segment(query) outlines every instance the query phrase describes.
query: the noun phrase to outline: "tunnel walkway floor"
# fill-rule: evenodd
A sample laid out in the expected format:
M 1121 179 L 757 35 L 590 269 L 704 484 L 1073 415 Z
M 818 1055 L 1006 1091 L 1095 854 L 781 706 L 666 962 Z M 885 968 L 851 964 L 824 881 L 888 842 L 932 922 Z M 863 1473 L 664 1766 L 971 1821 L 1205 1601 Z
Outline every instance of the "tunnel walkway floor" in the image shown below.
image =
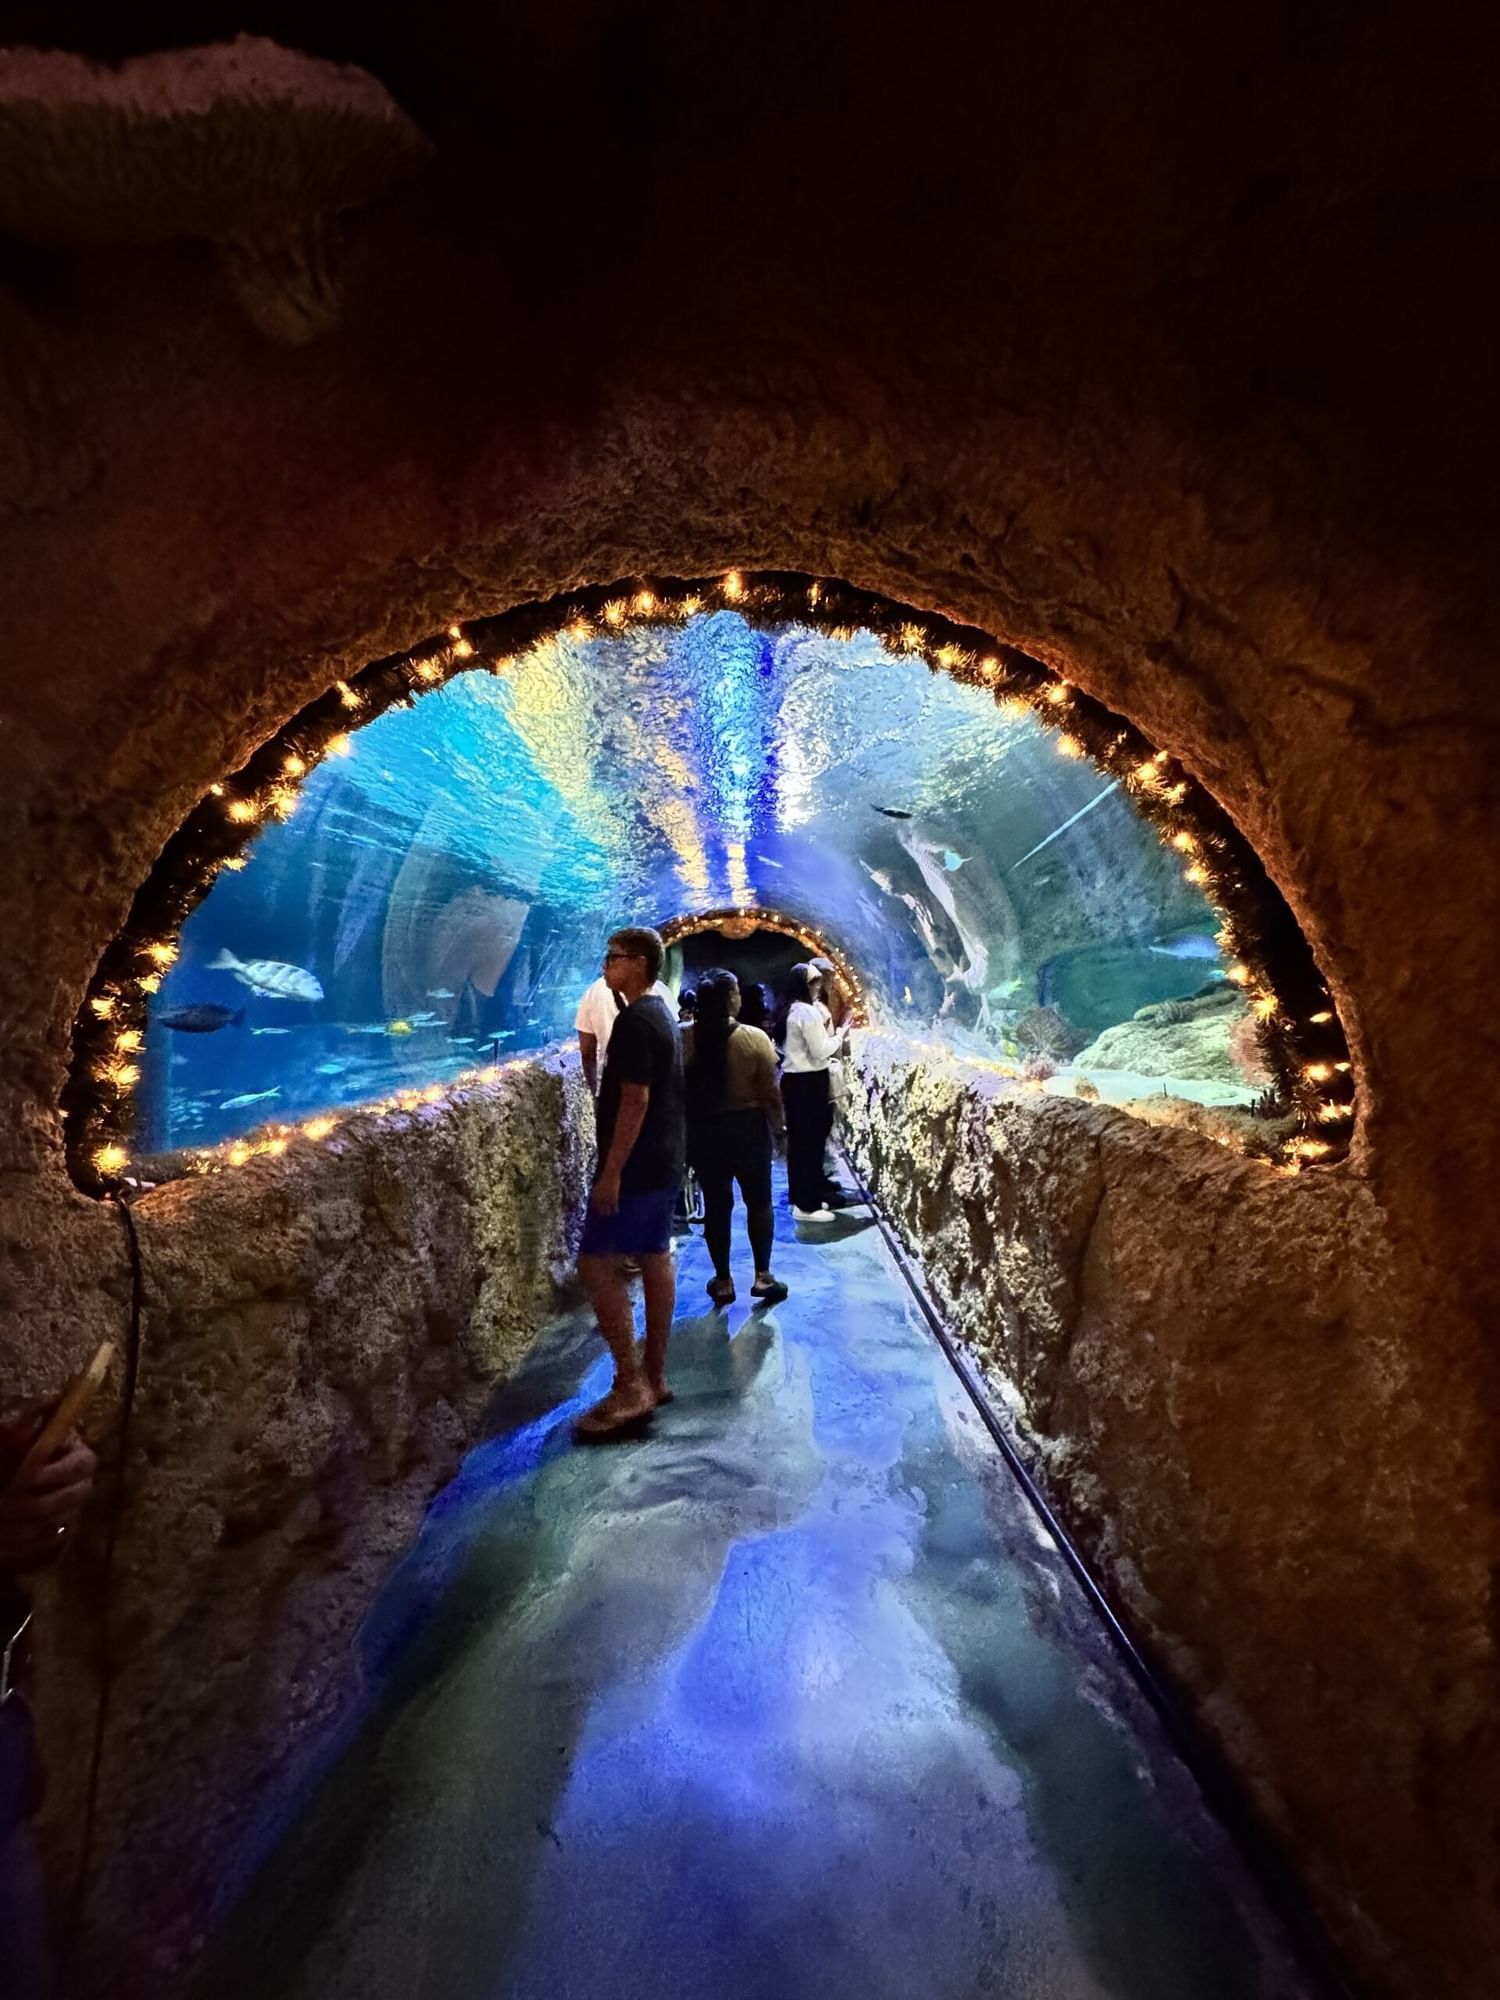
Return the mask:
M 1276 1924 L 1100 1629 L 1080 1587 L 1026 1503 L 919 1314 L 867 1210 L 794 1231 L 781 1194 L 777 1267 L 792 1295 L 774 1310 L 698 1310 L 710 1265 L 696 1233 L 679 1256 L 679 1312 L 669 1368 L 678 1397 L 645 1439 L 587 1449 L 570 1442 L 571 1418 L 607 1385 L 608 1368 L 585 1311 L 556 1319 L 495 1406 L 493 1435 L 472 1452 L 373 1610 L 360 1640 L 368 1699 L 336 1758 L 280 1812 L 279 1833 L 194 1986 L 229 2000 L 968 2000 L 971 1995 L 1056 2000 L 1278 2000 L 1307 1993 Z

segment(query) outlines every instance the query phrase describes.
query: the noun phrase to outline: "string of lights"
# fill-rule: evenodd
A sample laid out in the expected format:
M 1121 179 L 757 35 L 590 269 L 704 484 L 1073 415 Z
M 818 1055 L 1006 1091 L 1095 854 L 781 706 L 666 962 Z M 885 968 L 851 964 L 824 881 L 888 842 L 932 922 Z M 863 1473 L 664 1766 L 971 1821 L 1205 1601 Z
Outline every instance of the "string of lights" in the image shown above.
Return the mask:
M 867 1025 L 867 1007 L 863 984 L 847 955 L 818 929 L 781 911 L 749 905 L 732 905 L 710 911 L 678 915 L 656 927 L 665 945 L 670 946 L 687 936 L 716 930 L 730 937 L 744 937 L 759 929 L 767 929 L 794 938 L 812 957 L 821 956 L 829 960 L 849 998 L 852 1025 Z
M 352 731 L 397 704 L 409 705 L 459 672 L 488 671 L 503 677 L 520 656 L 563 635 L 581 641 L 645 625 L 671 626 L 705 611 L 733 609 L 764 627 L 809 627 L 842 639 L 870 631 L 890 649 L 989 693 L 1004 710 L 1035 717 L 1054 731 L 1059 755 L 1089 758 L 1120 783 L 1222 919 L 1218 942 L 1254 1016 L 1266 1062 L 1297 1124 L 1279 1162 L 1289 1172 L 1344 1156 L 1355 1128 L 1355 1089 L 1345 1035 L 1305 937 L 1250 845 L 1204 786 L 1167 750 L 1042 663 L 979 632 L 837 582 L 788 573 L 730 572 L 708 580 L 658 579 L 593 588 L 464 624 L 332 684 L 230 777 L 213 785 L 168 844 L 96 971 L 75 1025 L 73 1065 L 64 1098 L 69 1163 L 78 1185 L 100 1194 L 118 1186 L 131 1161 L 132 1095 L 140 1079 L 149 1001 L 176 958 L 180 928 L 223 870 L 241 869 L 261 825 L 294 812 L 301 783 L 325 759 L 349 754 Z M 324 1139 L 348 1118 L 409 1111 L 466 1082 L 459 1080 L 235 1140 L 194 1158 L 200 1172 Z M 766 919 L 825 951 L 827 945 L 778 912 Z M 829 950 L 856 995 L 860 982 Z M 489 1082 L 495 1069 L 474 1072 L 467 1081 Z

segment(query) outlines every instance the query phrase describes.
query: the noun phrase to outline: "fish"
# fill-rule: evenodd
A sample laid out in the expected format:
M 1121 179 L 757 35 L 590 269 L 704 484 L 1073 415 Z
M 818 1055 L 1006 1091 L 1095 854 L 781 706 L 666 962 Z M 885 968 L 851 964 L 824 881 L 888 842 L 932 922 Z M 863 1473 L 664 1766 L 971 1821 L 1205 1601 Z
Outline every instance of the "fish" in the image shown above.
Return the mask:
M 1168 944 L 1153 943 L 1148 947 L 1151 954 L 1166 956 L 1179 960 L 1200 960 L 1217 959 L 1222 955 L 1216 941 L 1211 937 L 1198 932 L 1174 940 Z
M 219 1106 L 219 1110 L 235 1110 L 275 1098 L 281 1094 L 279 1087 L 273 1087 L 264 1091 L 242 1094 L 223 1100 Z
M 313 974 L 302 968 L 283 962 L 264 959 L 241 960 L 225 947 L 209 964 L 209 969 L 227 970 L 243 984 L 264 997 L 287 1000 L 320 1001 L 324 996 L 322 986 Z
M 277 1035 L 285 1035 L 291 1032 L 290 1028 L 275 1026 L 260 1026 L 252 1028 L 251 1033 L 256 1036 Z
M 348 1060 L 333 1060 L 316 1066 L 316 1074 L 330 1076 L 344 1074 L 352 1066 Z
M 916 816 L 910 811 L 882 806 L 875 806 L 874 810 L 891 819 L 903 821 L 909 821 Z
M 425 997 L 441 1000 L 449 1000 L 457 997 L 455 993 L 449 989 L 440 987 L 436 989 L 430 989 Z
M 861 864 L 874 883 L 886 894 L 895 894 L 892 877 L 888 872 L 877 869 L 862 861 Z
M 185 1033 L 211 1033 L 228 1026 L 240 1026 L 245 1018 L 244 1009 L 232 1010 L 216 1003 L 200 1003 L 173 1007 L 155 1015 L 153 1022 L 174 1031 Z
M 780 870 L 784 869 L 784 864 L 769 857 L 757 854 L 753 858 L 763 865 Z

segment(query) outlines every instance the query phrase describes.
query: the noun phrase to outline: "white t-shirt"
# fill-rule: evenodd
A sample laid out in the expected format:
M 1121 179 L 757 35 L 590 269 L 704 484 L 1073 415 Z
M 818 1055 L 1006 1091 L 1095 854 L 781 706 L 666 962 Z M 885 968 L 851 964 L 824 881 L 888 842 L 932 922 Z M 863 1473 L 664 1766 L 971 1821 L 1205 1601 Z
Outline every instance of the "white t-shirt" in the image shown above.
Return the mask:
M 615 996 L 601 974 L 586 991 L 579 1003 L 575 1021 L 575 1030 L 579 1033 L 589 1033 L 597 1038 L 599 1059 L 604 1057 L 618 1012 Z M 677 1008 L 676 1000 L 668 987 L 658 979 L 650 989 L 650 994 L 664 1002 L 675 1024 Z
M 811 1002 L 797 1001 L 790 1008 L 787 1018 L 783 1068 L 784 1074 L 798 1074 L 827 1069 L 831 1059 L 840 1046 L 841 1036 L 830 1029 L 819 1006 Z

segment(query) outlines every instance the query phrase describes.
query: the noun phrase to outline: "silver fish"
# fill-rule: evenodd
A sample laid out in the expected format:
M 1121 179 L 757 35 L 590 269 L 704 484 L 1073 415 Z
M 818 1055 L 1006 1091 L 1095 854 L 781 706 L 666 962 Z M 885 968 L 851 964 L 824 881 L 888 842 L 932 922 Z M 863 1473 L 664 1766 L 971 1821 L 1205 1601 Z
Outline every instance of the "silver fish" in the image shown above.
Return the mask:
M 1219 959 L 1222 954 L 1214 938 L 1198 933 L 1194 933 L 1175 940 L 1169 944 L 1150 944 L 1149 949 L 1152 954 L 1166 956 L 1179 960 L 1200 960 Z
M 344 1074 L 352 1065 L 347 1061 L 335 1060 L 316 1065 L 316 1074 L 329 1076 Z
M 273 1026 L 252 1027 L 251 1033 L 256 1036 L 275 1035 L 285 1035 L 291 1032 L 290 1028 Z
M 267 998 L 290 1000 L 319 1001 L 324 997 L 321 985 L 315 976 L 304 969 L 283 962 L 261 959 L 242 961 L 226 947 L 209 964 L 209 968 L 229 971 L 244 985 Z
M 441 1000 L 449 1000 L 457 997 L 455 993 L 446 988 L 430 989 L 425 997 Z
M 242 1094 L 222 1101 L 219 1110 L 232 1110 L 246 1107 L 263 1101 L 267 1101 L 280 1095 L 279 1086 L 264 1091 Z

